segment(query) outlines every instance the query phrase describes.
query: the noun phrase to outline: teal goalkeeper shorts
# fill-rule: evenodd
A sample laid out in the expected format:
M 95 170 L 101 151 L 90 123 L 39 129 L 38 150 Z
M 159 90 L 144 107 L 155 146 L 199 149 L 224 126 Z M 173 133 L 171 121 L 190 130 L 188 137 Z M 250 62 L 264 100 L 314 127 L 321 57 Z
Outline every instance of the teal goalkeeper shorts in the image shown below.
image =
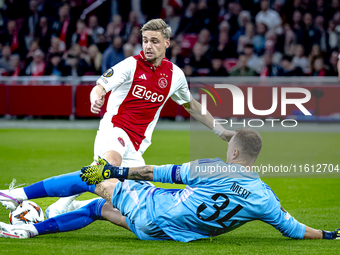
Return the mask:
M 113 192 L 112 199 L 112 204 L 114 208 L 118 209 L 121 213 L 125 217 L 127 224 L 132 232 L 141 240 L 171 240 L 171 238 L 162 231 L 156 224 L 152 222 L 148 212 L 146 204 L 148 191 L 156 186 L 149 182 L 139 181 L 126 180 L 123 182 L 118 182 L 115 187 Z

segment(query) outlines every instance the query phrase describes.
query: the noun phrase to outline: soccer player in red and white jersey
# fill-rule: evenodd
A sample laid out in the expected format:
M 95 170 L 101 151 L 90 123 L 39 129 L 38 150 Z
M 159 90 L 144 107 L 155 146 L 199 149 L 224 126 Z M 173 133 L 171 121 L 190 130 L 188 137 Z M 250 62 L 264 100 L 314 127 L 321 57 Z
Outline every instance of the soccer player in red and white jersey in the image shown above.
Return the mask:
M 106 71 L 98 80 L 91 93 L 91 112 L 99 113 L 104 102 L 106 92 L 111 91 L 107 106 L 107 111 L 101 121 L 95 145 L 95 156 L 102 156 L 112 164 L 117 166 L 122 165 L 128 160 L 130 165 L 144 165 L 142 155 L 151 142 L 152 132 L 157 122 L 160 112 L 166 101 L 170 98 L 182 106 L 194 117 L 209 128 L 213 130 L 213 117 L 209 114 L 201 116 L 201 106 L 190 94 L 185 76 L 181 69 L 165 58 L 165 51 L 169 47 L 171 28 L 161 19 L 151 20 L 142 27 L 143 50 L 139 55 L 128 58 Z M 220 128 L 219 136 L 226 141 L 235 133 Z
M 127 58 L 109 69 L 97 80 L 97 84 L 90 93 L 91 111 L 98 115 L 104 103 L 106 93 L 111 92 L 107 105 L 107 111 L 100 123 L 95 142 L 94 151 L 95 160 L 99 156 L 105 159 L 112 165 L 133 167 L 146 165 L 142 156 L 151 143 L 152 134 L 160 113 L 166 101 L 170 98 L 182 106 L 196 119 L 211 129 L 222 139 L 227 141 L 234 135 L 234 131 L 225 130 L 221 125 L 214 127 L 214 119 L 208 112 L 205 116 L 201 114 L 201 105 L 191 96 L 185 76 L 181 69 L 164 57 L 165 53 L 170 44 L 171 28 L 161 19 L 152 19 L 141 28 L 143 44 L 143 49 L 139 55 Z M 55 211 L 64 212 L 74 198 L 62 198 L 50 208 L 50 217 L 55 216 Z

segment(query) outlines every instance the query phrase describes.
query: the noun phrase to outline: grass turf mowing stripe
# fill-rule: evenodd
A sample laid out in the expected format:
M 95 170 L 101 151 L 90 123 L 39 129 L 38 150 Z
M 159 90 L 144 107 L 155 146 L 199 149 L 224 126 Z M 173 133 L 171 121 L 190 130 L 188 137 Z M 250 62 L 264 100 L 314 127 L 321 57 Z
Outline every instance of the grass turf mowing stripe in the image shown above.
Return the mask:
M 259 221 L 251 222 L 236 230 L 212 239 L 201 240 L 189 243 L 181 243 L 169 241 L 140 241 L 133 234 L 122 228 L 117 227 L 109 223 L 98 221 L 79 231 L 42 236 L 26 240 L 0 239 L 0 251 L 4 254 L 46 254 L 47 250 L 49 254 L 111 254 L 115 253 L 132 254 L 148 254 L 152 253 L 161 254 L 223 254 L 248 253 L 287 254 L 295 253 L 306 254 L 314 253 L 325 254 L 337 254 L 339 242 L 323 240 L 292 240 L 284 237 L 272 227 Z M 1 166 L 0 189 L 6 189 L 14 176 L 21 183 L 32 183 L 48 177 L 74 171 L 92 162 L 95 130 L 44 130 L 6 129 L 0 131 L 0 158 Z M 283 207 L 294 217 L 301 222 L 315 228 L 333 230 L 340 226 L 339 205 L 338 199 L 339 189 L 339 179 L 335 178 L 265 178 L 265 182 L 270 185 L 280 199 Z M 340 138 L 338 134 L 316 133 L 261 133 L 264 143 L 258 163 L 307 162 L 313 163 L 328 162 L 338 162 L 340 152 L 338 146 Z M 190 131 L 155 131 L 153 137 L 153 143 L 144 155 L 147 164 L 181 163 L 190 161 Z M 35 200 L 44 210 L 57 198 L 45 198 Z M 0 207 L 0 221 L 8 222 L 8 211 Z M 94 195 L 86 193 L 78 199 L 86 199 L 94 197 Z M 225 156 L 226 144 L 222 142 L 221 157 Z M 210 151 L 206 149 L 204 157 L 217 156 L 209 155 Z M 165 187 L 175 187 L 170 184 L 156 184 Z

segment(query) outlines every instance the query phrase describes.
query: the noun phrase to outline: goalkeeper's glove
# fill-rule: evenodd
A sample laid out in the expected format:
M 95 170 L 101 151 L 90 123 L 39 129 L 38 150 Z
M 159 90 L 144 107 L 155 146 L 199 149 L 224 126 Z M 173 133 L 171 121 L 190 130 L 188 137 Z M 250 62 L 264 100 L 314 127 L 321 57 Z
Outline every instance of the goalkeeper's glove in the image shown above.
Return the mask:
M 89 185 L 97 184 L 104 180 L 113 178 L 117 178 L 121 180 L 127 178 L 129 169 L 128 167 L 118 167 L 114 166 L 109 163 L 104 159 L 100 157 L 97 158 L 98 165 L 92 165 L 84 167 L 81 169 L 81 173 L 80 175 L 81 179 Z
M 323 239 L 340 239 L 340 228 L 336 230 L 331 232 L 332 231 L 324 231 L 322 230 L 323 235 Z

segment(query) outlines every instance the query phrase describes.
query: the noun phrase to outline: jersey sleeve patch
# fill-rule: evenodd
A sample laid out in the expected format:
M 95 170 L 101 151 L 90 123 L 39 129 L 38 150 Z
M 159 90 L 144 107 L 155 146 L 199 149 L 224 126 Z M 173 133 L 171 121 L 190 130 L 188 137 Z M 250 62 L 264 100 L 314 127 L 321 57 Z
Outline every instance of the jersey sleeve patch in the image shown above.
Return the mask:
M 112 68 L 110 68 L 104 72 L 102 76 L 107 77 L 111 77 L 112 76 L 114 72 Z

